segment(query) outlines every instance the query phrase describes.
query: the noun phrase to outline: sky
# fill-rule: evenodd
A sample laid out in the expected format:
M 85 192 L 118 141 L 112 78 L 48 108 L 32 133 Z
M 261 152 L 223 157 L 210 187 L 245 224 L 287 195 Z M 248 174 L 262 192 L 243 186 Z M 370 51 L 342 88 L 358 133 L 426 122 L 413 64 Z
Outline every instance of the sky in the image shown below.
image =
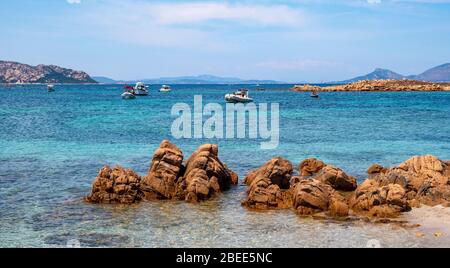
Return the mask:
M 368 73 L 377 68 L 386 68 L 407 75 L 420 73 L 427 69 L 450 61 L 450 0 L 299 0 L 269 1 L 265 0 L 217 1 L 84 0 L 1 0 L 0 5 L 0 60 L 8 60 L 31 64 L 54 64 L 87 72 L 93 76 L 105 76 L 117 79 L 136 79 L 206 74 L 249 79 L 268 79 L 290 82 L 314 82 L 337 81 Z

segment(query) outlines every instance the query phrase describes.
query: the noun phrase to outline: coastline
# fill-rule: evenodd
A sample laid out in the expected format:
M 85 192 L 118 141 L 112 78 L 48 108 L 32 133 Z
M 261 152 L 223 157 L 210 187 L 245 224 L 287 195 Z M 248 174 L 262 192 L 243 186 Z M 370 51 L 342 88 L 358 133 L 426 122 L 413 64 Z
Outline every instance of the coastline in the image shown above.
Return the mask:
M 364 80 L 360 81 L 347 84 L 328 86 L 297 85 L 296 85 L 290 90 L 301 92 L 317 91 L 326 92 L 399 92 L 416 91 L 423 92 L 450 91 L 450 83 L 440 83 L 428 82 L 412 80 Z

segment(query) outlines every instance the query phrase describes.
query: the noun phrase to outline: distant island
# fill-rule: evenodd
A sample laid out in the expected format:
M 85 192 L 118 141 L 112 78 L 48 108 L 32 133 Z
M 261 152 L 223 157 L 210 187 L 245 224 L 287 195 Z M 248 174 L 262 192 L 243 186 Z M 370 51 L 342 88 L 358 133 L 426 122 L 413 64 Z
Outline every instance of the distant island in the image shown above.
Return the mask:
M 434 82 L 450 82 L 450 63 L 446 63 L 429 69 L 422 73 L 418 75 L 410 75 L 406 76 L 386 69 L 377 68 L 372 72 L 366 75 L 356 77 L 348 80 L 335 82 L 330 82 L 330 84 L 346 84 L 366 80 L 400 80 L 404 79 L 421 81 Z
M 404 80 L 394 80 L 366 80 L 345 84 L 326 86 L 301 85 L 297 85 L 292 88 L 292 90 L 297 91 L 365 91 L 450 91 L 450 83 L 437 83 L 403 79 Z
M 244 79 L 233 77 L 223 77 L 211 75 L 184 76 L 174 77 L 164 77 L 148 79 L 132 80 L 118 80 L 103 76 L 89 76 L 86 72 L 74 70 L 53 65 L 45 65 L 41 64 L 36 66 L 10 61 L 0 61 L 0 83 L 12 84 L 17 83 L 29 84 L 36 83 L 82 84 L 91 84 L 95 83 L 110 84 L 129 84 L 141 81 L 147 84 L 215 84 L 219 85 L 236 84 L 289 84 L 285 82 L 273 80 Z M 446 63 L 432 68 L 417 75 L 403 75 L 387 69 L 378 68 L 369 74 L 342 81 L 329 82 L 324 84 L 338 85 L 336 84 L 350 84 L 361 81 L 393 80 L 398 81 L 406 80 L 411 81 L 419 81 L 437 83 L 441 83 L 450 82 L 450 63 Z M 409 86 L 413 83 L 409 81 Z M 379 84 L 379 82 L 373 84 Z
M 131 80 L 115 80 L 107 77 L 101 76 L 94 76 L 93 79 L 100 83 L 107 84 L 125 84 L 134 83 L 138 81 L 141 81 L 147 84 L 211 84 L 285 84 L 285 82 L 278 81 L 272 80 L 258 80 L 256 79 L 248 80 L 232 77 L 223 77 L 211 75 L 199 75 L 197 76 L 191 76 L 169 77 L 153 78 L 149 79 Z
M 42 65 L 33 66 L 21 63 L 8 61 L 0 61 L 0 83 L 22 83 L 26 84 L 37 83 L 50 83 L 93 84 L 98 83 L 86 73 L 82 71 L 77 71 L 53 65 Z

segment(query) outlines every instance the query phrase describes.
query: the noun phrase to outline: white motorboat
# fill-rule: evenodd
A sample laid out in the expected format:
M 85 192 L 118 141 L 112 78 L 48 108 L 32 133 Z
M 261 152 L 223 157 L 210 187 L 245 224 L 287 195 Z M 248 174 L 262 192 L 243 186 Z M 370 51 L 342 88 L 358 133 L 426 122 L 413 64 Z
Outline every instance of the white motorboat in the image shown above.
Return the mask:
M 253 102 L 253 99 L 249 97 L 248 90 L 244 89 L 242 89 L 233 93 L 225 95 L 225 99 L 227 102 L 234 103 L 244 103 Z
M 147 96 L 149 94 L 148 87 L 142 82 L 138 82 L 134 87 L 134 95 L 137 96 Z
M 127 92 L 129 91 L 125 92 L 121 95 L 123 99 L 127 99 L 126 100 L 130 99 L 134 99 L 137 97 L 131 92 Z
M 54 92 L 55 90 L 54 85 L 50 84 L 46 86 L 48 87 L 47 88 L 48 92 Z
M 171 90 L 170 86 L 166 85 L 163 85 L 160 89 L 159 91 L 162 92 L 170 92 Z

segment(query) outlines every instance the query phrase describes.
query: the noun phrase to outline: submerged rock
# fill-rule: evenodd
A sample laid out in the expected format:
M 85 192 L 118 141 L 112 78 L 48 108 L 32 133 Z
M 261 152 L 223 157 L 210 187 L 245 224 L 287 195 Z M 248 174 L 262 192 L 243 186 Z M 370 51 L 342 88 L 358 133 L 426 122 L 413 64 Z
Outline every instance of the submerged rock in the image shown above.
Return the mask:
M 117 166 L 112 169 L 108 166 L 106 166 L 101 169 L 93 183 L 92 192 L 86 198 L 87 201 L 93 203 L 112 203 L 131 204 L 140 201 L 144 195 L 140 188 L 141 177 L 136 173 L 130 169 L 124 169 L 123 167 Z
M 288 208 L 292 206 L 292 194 L 290 190 L 291 184 L 290 184 L 293 167 L 290 161 L 279 157 L 272 159 L 259 168 L 249 173 L 244 180 L 244 181 L 249 187 L 247 191 L 247 198 L 242 203 L 244 206 L 261 209 L 272 207 L 284 208 Z

